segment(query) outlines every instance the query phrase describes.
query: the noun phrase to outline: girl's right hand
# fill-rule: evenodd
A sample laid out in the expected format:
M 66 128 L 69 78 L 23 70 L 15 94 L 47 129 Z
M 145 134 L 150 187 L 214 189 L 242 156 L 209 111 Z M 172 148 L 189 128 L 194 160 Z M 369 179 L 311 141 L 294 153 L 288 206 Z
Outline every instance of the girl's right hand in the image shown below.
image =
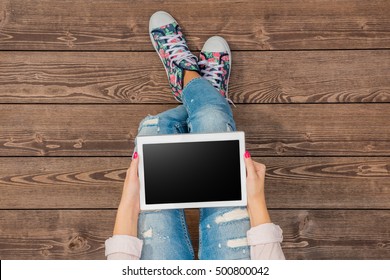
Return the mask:
M 253 199 L 264 196 L 264 186 L 266 166 L 263 164 L 252 160 L 248 151 L 245 154 L 245 162 L 247 173 L 247 190 L 248 200 Z
M 264 188 L 265 175 L 266 167 L 264 164 L 253 161 L 250 156 L 249 152 L 245 152 L 245 162 L 247 173 L 246 181 L 247 193 L 247 206 L 251 224 L 252 227 L 256 226 L 261 224 L 270 223 L 271 221 L 267 208 L 265 199 Z

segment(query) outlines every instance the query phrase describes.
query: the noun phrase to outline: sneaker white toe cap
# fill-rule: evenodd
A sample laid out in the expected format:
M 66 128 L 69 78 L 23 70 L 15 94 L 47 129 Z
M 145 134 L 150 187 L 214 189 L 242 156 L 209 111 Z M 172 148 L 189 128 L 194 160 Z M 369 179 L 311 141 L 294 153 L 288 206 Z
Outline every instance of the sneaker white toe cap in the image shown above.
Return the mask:
M 229 52 L 230 54 L 230 50 L 228 44 L 225 39 L 219 36 L 212 36 L 214 37 L 210 37 L 205 43 L 202 49 L 202 51 L 207 52 Z
M 162 11 L 156 11 L 151 17 L 149 23 L 149 31 L 171 23 L 176 22 L 176 21 L 169 13 Z

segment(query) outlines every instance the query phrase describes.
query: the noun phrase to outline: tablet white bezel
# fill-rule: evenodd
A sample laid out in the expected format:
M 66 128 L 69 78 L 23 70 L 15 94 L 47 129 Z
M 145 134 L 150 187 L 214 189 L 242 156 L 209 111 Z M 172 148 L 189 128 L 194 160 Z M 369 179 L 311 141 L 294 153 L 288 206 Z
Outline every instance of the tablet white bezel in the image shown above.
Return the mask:
M 235 132 L 215 133 L 192 133 L 146 136 L 138 136 L 136 140 L 137 148 L 137 152 L 139 156 L 139 164 L 138 168 L 140 183 L 140 210 L 146 210 L 174 209 L 195 208 L 218 207 L 245 206 L 247 205 L 246 178 L 246 171 L 244 159 L 245 147 L 245 134 L 241 131 L 233 131 Z M 218 141 L 223 141 L 226 140 L 238 140 L 239 142 L 240 169 L 241 183 L 241 200 L 225 201 L 194 202 L 188 203 L 175 203 L 153 204 L 146 204 L 145 197 L 144 163 L 143 162 L 143 145 L 148 144 L 175 143 L 201 142 Z

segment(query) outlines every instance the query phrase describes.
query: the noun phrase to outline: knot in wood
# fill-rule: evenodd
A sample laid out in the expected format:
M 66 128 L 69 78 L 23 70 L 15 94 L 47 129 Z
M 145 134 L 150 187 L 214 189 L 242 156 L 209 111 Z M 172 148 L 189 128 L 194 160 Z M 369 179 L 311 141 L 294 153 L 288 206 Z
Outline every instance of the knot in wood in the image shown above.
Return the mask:
M 73 147 L 79 149 L 83 147 L 83 143 L 84 143 L 83 139 L 78 139 L 76 143 L 76 144 L 73 145 Z
M 68 247 L 72 250 L 79 250 L 85 246 L 86 240 L 82 237 L 78 235 L 77 235 L 70 241 Z
M 371 152 L 375 147 L 372 145 L 369 144 L 364 147 L 364 152 Z
M 299 230 L 300 232 L 304 231 L 308 228 L 309 224 L 309 219 L 308 215 L 305 215 L 301 221 L 300 220 L 299 226 Z
M 44 250 L 43 251 L 42 249 L 41 254 L 46 257 L 49 255 L 49 251 L 46 249 Z
M 278 142 L 277 144 L 276 142 L 275 150 L 277 154 L 283 154 L 286 150 L 283 144 L 283 143 Z
M 312 142 L 311 136 L 312 134 L 308 132 L 306 134 L 305 132 L 305 137 L 306 141 L 311 142 Z
M 35 142 L 40 143 L 44 142 L 43 141 L 43 136 L 41 134 L 37 133 L 36 132 L 34 139 L 35 137 Z
M 365 165 L 362 165 L 358 166 L 358 173 L 361 174 L 368 174 L 370 170 L 370 166 Z

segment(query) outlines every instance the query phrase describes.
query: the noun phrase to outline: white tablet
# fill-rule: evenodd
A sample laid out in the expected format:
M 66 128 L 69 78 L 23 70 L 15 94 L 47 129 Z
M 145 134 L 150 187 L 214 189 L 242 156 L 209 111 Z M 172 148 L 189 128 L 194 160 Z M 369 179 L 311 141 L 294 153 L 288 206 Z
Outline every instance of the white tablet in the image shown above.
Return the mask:
M 244 159 L 245 147 L 245 139 L 244 132 L 229 132 L 225 133 L 190 134 L 191 133 L 156 136 L 137 136 L 137 151 L 139 155 L 140 201 L 141 210 L 192 208 L 242 206 L 247 205 L 246 184 L 246 172 Z

